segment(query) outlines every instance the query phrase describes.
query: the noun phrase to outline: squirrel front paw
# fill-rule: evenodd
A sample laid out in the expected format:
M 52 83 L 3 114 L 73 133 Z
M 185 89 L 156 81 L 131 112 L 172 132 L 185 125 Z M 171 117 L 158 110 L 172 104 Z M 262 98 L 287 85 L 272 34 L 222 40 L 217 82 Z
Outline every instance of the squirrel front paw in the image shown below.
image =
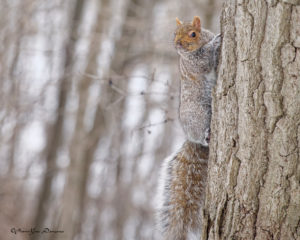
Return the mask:
M 218 34 L 218 36 L 217 34 L 213 40 L 212 39 L 213 43 L 213 60 L 215 71 L 217 71 L 217 68 L 219 64 L 219 57 L 221 49 L 221 43 L 222 39 L 221 34 Z

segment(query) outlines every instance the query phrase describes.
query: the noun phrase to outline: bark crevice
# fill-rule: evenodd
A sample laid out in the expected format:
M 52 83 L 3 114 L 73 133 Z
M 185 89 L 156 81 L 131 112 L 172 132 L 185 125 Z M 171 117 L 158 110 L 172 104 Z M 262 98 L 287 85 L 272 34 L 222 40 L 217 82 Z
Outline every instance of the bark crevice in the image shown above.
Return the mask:
M 206 206 L 207 218 L 210 222 L 205 231 L 208 239 L 296 239 L 300 232 L 297 228 L 300 216 L 299 151 L 299 134 L 300 112 L 299 107 L 300 77 L 297 73 L 300 69 L 300 57 L 298 49 L 294 47 L 300 28 L 300 7 L 293 6 L 279 1 L 245 1 L 239 2 L 227 0 L 224 5 L 222 20 L 223 43 L 217 84 L 213 96 L 212 137 L 210 145 L 210 155 Z

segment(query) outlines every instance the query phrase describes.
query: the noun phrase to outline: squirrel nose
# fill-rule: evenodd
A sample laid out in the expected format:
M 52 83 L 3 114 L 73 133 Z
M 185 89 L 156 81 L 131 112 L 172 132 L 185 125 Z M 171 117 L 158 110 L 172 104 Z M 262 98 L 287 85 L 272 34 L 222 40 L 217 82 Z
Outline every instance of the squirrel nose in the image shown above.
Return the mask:
M 176 45 L 182 46 L 182 44 L 180 40 L 177 40 L 176 43 Z

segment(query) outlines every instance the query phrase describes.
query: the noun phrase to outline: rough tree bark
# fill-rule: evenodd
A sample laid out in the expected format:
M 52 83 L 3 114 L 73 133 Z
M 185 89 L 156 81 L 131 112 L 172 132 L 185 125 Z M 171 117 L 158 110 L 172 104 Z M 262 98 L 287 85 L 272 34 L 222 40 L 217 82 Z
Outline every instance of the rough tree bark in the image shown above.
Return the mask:
M 300 136 L 300 8 L 300 1 L 293 0 L 243 1 L 225 0 L 221 22 L 223 38 L 222 53 L 218 81 L 213 98 L 212 137 L 210 148 L 209 171 L 206 203 L 205 208 L 203 239 L 260 239 L 264 240 L 273 239 L 287 240 L 300 239 L 300 166 L 299 162 Z

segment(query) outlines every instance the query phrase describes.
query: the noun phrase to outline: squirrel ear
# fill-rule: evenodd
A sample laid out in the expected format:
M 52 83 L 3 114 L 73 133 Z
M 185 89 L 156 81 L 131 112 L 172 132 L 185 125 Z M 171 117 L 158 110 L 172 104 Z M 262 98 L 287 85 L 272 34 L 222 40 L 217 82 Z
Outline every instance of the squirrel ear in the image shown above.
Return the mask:
M 201 29 L 201 22 L 199 17 L 197 16 L 195 16 L 193 20 L 192 24 L 200 33 Z
M 178 26 L 182 24 L 182 23 L 176 16 L 176 20 L 177 26 Z

